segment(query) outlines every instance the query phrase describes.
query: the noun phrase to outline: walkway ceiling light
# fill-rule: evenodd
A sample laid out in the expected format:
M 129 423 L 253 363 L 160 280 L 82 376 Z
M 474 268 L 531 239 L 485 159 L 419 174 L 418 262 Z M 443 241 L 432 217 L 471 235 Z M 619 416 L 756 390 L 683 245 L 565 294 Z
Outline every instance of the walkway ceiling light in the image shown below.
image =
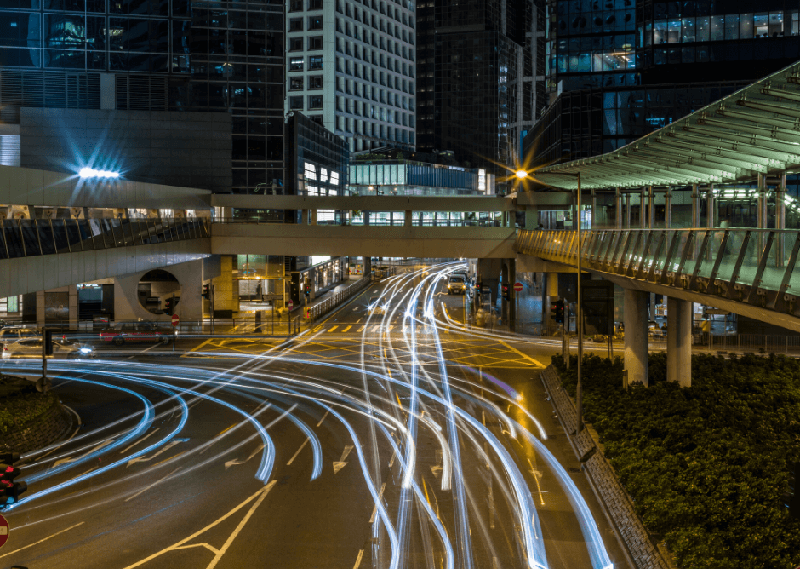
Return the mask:
M 117 178 L 121 175 L 117 172 L 105 170 L 101 170 L 85 167 L 78 172 L 78 175 L 82 178 L 99 178 L 112 179 Z

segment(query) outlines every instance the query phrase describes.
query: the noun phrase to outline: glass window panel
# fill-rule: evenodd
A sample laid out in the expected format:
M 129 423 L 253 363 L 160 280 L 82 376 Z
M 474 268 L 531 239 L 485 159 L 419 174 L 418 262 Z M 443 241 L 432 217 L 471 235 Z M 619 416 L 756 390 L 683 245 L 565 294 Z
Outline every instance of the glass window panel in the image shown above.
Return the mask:
M 769 27 L 769 15 L 766 13 L 759 14 L 754 14 L 754 33 L 755 37 L 768 37 Z
M 740 14 L 740 38 L 745 39 L 754 38 L 754 15 L 751 13 L 747 14 Z
M 34 34 L 33 40 L 37 46 L 39 43 L 39 39 L 40 15 L 36 14 L 22 13 L 4 12 L 0 18 L 0 46 L 23 47 L 29 47 L 29 31 Z
M 9 258 L 21 257 L 25 255 L 25 251 L 23 246 L 22 239 L 19 227 L 19 222 L 16 220 L 4 220 L 3 224 L 4 230 L 4 234 Z
M 680 43 L 681 39 L 681 27 L 682 23 L 680 19 L 668 20 L 668 43 Z
M 720 15 L 710 16 L 710 41 L 721 41 L 724 39 L 725 27 L 725 16 Z
M 740 26 L 738 14 L 725 14 L 725 40 L 734 40 L 739 39 L 739 30 Z
M 682 18 L 682 34 L 681 43 L 691 43 L 695 42 L 695 18 Z
M 56 253 L 53 230 L 48 220 L 36 220 L 36 224 L 38 232 L 41 249 L 43 255 L 48 255 Z
M 792 36 L 796 36 L 800 34 L 800 31 L 798 15 L 798 11 L 790 11 L 791 21 L 791 25 L 790 32 Z
M 778 37 L 783 36 L 784 29 L 783 24 L 783 19 L 784 17 L 782 12 L 772 12 L 769 16 L 769 30 L 768 32 L 770 37 Z
M 24 243 L 26 256 L 37 256 L 41 254 L 36 229 L 34 224 L 36 220 L 21 220 L 20 222 L 23 241 Z
M 654 25 L 654 32 L 653 43 L 656 45 L 668 42 L 667 41 L 667 21 L 657 21 Z
M 708 16 L 704 17 L 700 17 L 696 18 L 696 42 L 708 42 L 710 38 L 710 20 Z

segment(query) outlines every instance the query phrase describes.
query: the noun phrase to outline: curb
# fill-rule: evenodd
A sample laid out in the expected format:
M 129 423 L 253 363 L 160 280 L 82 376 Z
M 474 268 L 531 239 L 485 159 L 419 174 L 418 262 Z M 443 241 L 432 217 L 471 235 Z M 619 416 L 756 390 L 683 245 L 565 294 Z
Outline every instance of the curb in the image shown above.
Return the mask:
M 671 569 L 671 565 L 663 557 L 658 547 L 651 539 L 635 510 L 631 499 L 620 482 L 613 468 L 607 461 L 586 428 L 582 430 L 579 435 L 575 436 L 577 428 L 577 414 L 571 398 L 562 387 L 555 368 L 551 364 L 540 374 L 540 378 L 558 415 L 568 439 L 587 476 L 591 486 L 607 517 L 610 520 L 630 564 L 637 569 Z

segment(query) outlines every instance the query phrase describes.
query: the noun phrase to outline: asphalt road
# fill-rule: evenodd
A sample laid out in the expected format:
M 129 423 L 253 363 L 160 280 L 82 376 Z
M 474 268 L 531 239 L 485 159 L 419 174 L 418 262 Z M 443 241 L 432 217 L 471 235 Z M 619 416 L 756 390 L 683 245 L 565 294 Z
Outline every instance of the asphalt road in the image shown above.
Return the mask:
M 629 567 L 618 542 L 595 498 L 536 376 L 560 344 L 463 328 L 463 298 L 443 295 L 447 266 L 394 277 L 370 288 L 322 322 L 293 339 L 223 338 L 183 338 L 174 346 L 132 346 L 116 350 L 101 348 L 93 361 L 51 361 L 54 389 L 83 422 L 69 440 L 26 456 L 23 474 L 30 487 L 19 504 L 3 512 L 11 527 L 8 543 L 0 550 L 0 567 L 57 568 L 267 567 L 272 568 L 582 568 Z M 34 373 L 38 362 L 9 360 L 2 363 L 4 372 Z M 367 299 L 380 295 L 385 309 L 369 312 Z

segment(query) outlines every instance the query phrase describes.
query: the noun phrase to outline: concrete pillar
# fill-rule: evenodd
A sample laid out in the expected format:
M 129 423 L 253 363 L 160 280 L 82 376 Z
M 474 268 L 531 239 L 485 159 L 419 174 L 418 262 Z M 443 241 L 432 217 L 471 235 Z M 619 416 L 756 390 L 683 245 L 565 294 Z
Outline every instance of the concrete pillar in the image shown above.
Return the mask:
M 317 225 L 317 210 L 308 210 L 309 224 L 310 225 Z
M 234 280 L 232 272 L 236 265 L 236 257 L 231 255 L 221 255 L 219 259 L 220 265 L 219 276 L 212 279 L 214 286 L 214 314 L 216 318 L 230 318 L 239 311 L 238 281 Z
M 595 189 L 591 189 L 591 199 L 590 222 L 590 227 L 592 230 L 597 229 L 597 198 Z
M 632 212 L 631 208 L 632 194 L 629 192 L 625 194 L 626 210 L 626 228 L 630 229 L 632 224 Z
M 648 386 L 648 313 L 647 308 L 648 292 L 625 289 L 624 307 L 625 337 L 625 347 L 624 362 L 629 384 L 638 382 Z
M 700 196 L 698 184 L 692 184 L 692 192 L 691 196 L 692 202 L 692 228 L 700 228 L 700 201 L 699 203 Z
M 41 328 L 45 326 L 46 322 L 45 312 L 46 308 L 45 299 L 45 291 L 36 291 L 36 316 L 37 326 Z
M 716 223 L 716 207 L 714 197 L 714 191 L 713 184 L 710 184 L 706 193 L 707 211 L 707 228 L 714 228 Z
M 412 210 L 405 210 L 404 217 L 404 227 L 411 227 L 412 225 L 413 218 L 413 214 Z
M 525 211 L 525 229 L 533 230 L 537 228 L 539 223 L 539 212 L 538 207 L 532 206 L 527 206 L 527 208 Z
M 786 191 L 786 174 L 782 174 L 780 177 L 779 185 L 776 189 L 775 200 L 775 230 L 785 230 L 786 226 L 786 205 L 785 201 Z M 786 235 L 779 232 L 776 236 L 776 246 L 775 265 L 781 267 L 785 266 L 784 258 L 786 253 Z
M 665 194 L 665 228 L 670 229 L 672 226 L 672 195 L 671 188 L 668 188 Z
M 68 302 L 69 324 L 69 329 L 74 331 L 78 329 L 79 317 L 79 308 L 77 284 L 73 284 L 68 286 Z
M 508 280 L 507 284 L 509 288 L 510 301 L 503 301 L 503 321 L 508 324 L 509 330 L 513 332 L 515 330 L 516 316 L 516 298 L 517 294 L 513 289 L 516 279 L 515 259 L 509 259 L 505 261 L 507 268 L 507 274 Z
M 619 186 L 615 190 L 615 229 L 622 229 L 622 197 L 621 192 Z
M 652 230 L 655 226 L 655 200 L 653 186 L 648 186 L 647 189 L 648 204 L 647 215 L 647 227 Z
M 646 229 L 648 225 L 648 217 L 646 207 L 646 201 L 647 189 L 645 188 L 639 193 L 640 201 L 640 226 L 642 229 Z
M 309 210 L 300 210 L 300 224 L 303 225 L 307 225 L 309 217 L 308 219 Z
M 692 337 L 692 303 L 672 297 L 667 297 L 667 380 L 679 383 L 681 387 L 691 387 Z

